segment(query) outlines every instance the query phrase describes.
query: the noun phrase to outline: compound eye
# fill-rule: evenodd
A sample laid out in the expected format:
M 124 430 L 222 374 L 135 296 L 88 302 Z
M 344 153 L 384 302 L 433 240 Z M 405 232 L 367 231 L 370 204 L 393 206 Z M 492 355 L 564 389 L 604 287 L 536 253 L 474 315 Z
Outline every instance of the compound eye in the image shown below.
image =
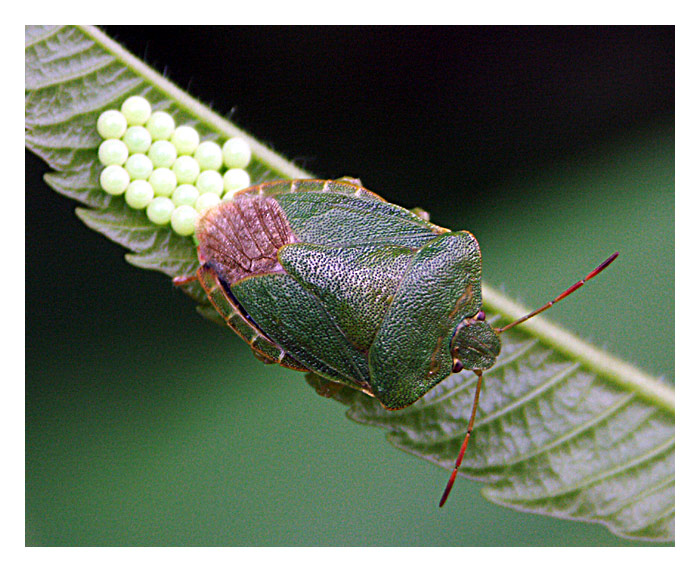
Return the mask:
M 484 321 L 485 319 L 485 314 L 483 310 L 480 310 L 476 316 L 476 320 L 480 321 Z
M 457 373 L 463 370 L 464 368 L 463 363 L 458 359 L 454 359 L 453 364 L 452 371 L 453 373 Z

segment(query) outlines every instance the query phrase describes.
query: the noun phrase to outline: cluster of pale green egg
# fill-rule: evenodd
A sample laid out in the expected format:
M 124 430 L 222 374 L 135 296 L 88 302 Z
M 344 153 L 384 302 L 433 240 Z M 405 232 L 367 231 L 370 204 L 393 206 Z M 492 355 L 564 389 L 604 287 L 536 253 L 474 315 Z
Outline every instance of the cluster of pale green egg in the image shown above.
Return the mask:
M 250 177 L 245 168 L 251 160 L 251 149 L 244 139 L 237 137 L 227 140 L 222 147 L 211 141 L 200 142 L 199 134 L 194 128 L 186 125 L 177 126 L 172 116 L 162 111 L 152 112 L 150 103 L 143 97 L 133 96 L 125 100 L 120 109 L 102 112 L 97 122 L 97 131 L 104 140 L 98 150 L 99 160 L 105 166 L 100 176 L 100 187 L 111 195 L 125 195 L 126 204 L 135 209 L 145 209 L 148 219 L 159 225 L 170 224 L 175 233 L 185 236 L 193 235 L 198 214 L 222 201 L 230 200 L 235 192 L 250 186 Z

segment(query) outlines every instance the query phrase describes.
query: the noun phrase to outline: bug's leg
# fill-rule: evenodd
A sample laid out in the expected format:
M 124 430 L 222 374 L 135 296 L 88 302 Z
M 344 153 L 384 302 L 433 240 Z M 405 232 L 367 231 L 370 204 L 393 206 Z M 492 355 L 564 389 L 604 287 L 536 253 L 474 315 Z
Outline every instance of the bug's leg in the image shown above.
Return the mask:
M 172 279 L 173 286 L 180 287 L 193 282 L 198 279 L 196 275 L 191 275 L 189 276 L 186 275 L 182 276 L 177 276 Z
M 466 435 L 461 447 L 455 463 L 454 468 L 441 498 L 439 505 L 441 507 L 444 505 L 450 493 L 455 481 L 457 474 L 462 463 L 463 459 L 473 427 L 478 404 L 479 398 L 483 375 L 481 370 L 473 370 L 478 377 L 471 415 L 469 421 Z
M 309 373 L 305 376 L 308 384 L 313 387 L 317 394 L 323 397 L 330 398 L 334 396 L 342 390 L 345 386 L 337 382 L 322 377 L 317 374 Z
M 347 183 L 361 187 L 363 186 L 361 180 L 358 178 L 353 177 L 349 176 L 346 176 L 339 178 L 338 181 Z
M 415 207 L 409 211 L 418 216 L 427 222 L 431 221 L 430 220 L 430 214 L 424 209 L 420 207 Z

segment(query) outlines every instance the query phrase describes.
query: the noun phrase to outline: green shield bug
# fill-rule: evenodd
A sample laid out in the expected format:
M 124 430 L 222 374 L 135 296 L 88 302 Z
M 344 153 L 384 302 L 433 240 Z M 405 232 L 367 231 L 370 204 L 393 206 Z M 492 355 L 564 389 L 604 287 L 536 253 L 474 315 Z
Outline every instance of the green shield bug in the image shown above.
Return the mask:
M 196 277 L 175 277 L 176 286 L 198 279 L 216 310 L 262 361 L 317 374 L 325 379 L 355 388 L 379 400 L 384 408 L 394 410 L 410 406 L 452 373 L 470 368 L 478 378 L 467 432 L 439 506 L 444 504 L 453 485 L 472 431 L 484 372 L 495 364 L 501 348 L 500 334 L 551 307 L 607 267 L 619 255 L 615 253 L 586 276 L 539 309 L 500 329 L 486 323 L 481 298 L 481 254 L 476 238 L 466 230 L 454 232 L 430 223 L 425 216 L 392 204 L 361 186 L 358 180 L 348 178 L 337 180 L 296 180 L 265 183 L 237 192 L 233 200 L 221 203 L 202 214 L 197 227 L 199 268 Z

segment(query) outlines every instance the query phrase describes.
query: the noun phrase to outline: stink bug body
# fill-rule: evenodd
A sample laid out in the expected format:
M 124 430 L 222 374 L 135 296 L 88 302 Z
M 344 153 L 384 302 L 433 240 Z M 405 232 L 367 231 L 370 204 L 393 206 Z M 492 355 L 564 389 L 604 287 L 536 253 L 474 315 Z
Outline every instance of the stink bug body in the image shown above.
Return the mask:
M 425 217 L 389 203 L 361 186 L 358 180 L 343 179 L 335 181 L 299 180 L 266 183 L 238 192 L 234 199 L 207 210 L 197 225 L 199 269 L 196 275 L 213 305 L 232 329 L 242 337 L 261 360 L 301 371 L 310 371 L 326 379 L 358 389 L 375 398 L 388 410 L 408 407 L 453 372 L 471 368 L 479 377 L 466 437 L 440 505 L 444 504 L 462 460 L 474 422 L 483 372 L 494 365 L 501 348 L 500 333 L 551 306 L 606 267 L 617 256 L 617 252 L 587 276 L 540 309 L 501 329 L 490 327 L 481 308 L 481 256 L 477 240 L 467 231 L 454 232 L 428 222 Z M 178 277 L 174 282 L 181 285 L 195 277 Z

